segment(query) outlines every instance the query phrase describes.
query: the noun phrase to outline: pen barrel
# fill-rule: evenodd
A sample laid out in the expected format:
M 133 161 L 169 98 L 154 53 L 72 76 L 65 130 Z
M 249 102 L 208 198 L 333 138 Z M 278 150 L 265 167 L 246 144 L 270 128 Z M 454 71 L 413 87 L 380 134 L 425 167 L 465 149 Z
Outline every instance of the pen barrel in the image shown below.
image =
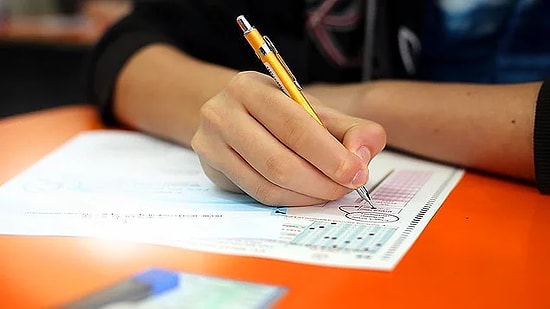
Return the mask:
M 271 52 L 265 55 L 261 55 L 260 59 L 264 64 L 266 68 L 270 74 L 276 82 L 278 86 L 285 94 L 291 98 L 303 108 L 304 108 L 312 118 L 320 124 L 324 126 L 321 120 L 303 93 L 298 87 L 295 83 L 295 80 L 289 75 L 284 67 L 278 60 L 275 54 Z
M 270 46 L 256 28 L 252 27 L 245 32 L 244 36 L 253 49 L 256 54 L 276 82 L 279 88 L 288 96 L 305 109 L 310 116 L 321 125 L 324 126 L 321 120 L 301 90 L 301 88 L 286 67 L 281 57 L 277 57 L 276 51 L 273 46 Z
M 264 45 L 265 41 L 262 36 L 256 28 L 251 28 L 251 30 L 250 30 L 244 34 L 244 36 L 247 41 L 250 45 L 254 51 L 256 53 L 257 57 L 261 59 L 261 55 L 259 53 L 260 47 Z

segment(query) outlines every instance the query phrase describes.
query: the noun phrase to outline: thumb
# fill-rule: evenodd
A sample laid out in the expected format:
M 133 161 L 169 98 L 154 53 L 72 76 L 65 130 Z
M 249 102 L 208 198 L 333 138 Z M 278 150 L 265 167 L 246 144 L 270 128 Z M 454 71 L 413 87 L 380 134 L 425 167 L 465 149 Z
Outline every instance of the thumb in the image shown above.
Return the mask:
M 361 157 L 366 164 L 385 147 L 386 141 L 386 133 L 382 126 L 372 121 L 347 115 L 330 108 L 317 105 L 316 110 L 329 132 L 334 136 L 350 151 Z

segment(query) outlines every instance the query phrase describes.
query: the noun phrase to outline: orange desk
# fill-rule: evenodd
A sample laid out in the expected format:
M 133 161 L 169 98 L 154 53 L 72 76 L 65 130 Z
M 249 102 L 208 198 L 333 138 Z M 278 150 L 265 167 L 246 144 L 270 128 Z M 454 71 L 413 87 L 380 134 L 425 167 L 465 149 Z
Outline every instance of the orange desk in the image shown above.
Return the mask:
M 448 308 L 550 308 L 550 298 L 547 284 L 550 277 L 550 196 L 540 195 L 534 187 L 472 173 L 467 173 L 410 250 L 393 272 L 383 272 L 323 267 L 256 258 L 228 256 L 167 247 L 66 237 L 36 237 L 0 236 L 0 308 L 40 308 L 54 306 L 152 266 L 168 267 L 177 270 L 285 286 L 289 292 L 277 303 L 276 308 L 412 308 L 425 307 Z M 46 111 L 0 120 L 0 183 L 4 182 L 79 132 L 102 127 L 90 106 L 77 106 Z

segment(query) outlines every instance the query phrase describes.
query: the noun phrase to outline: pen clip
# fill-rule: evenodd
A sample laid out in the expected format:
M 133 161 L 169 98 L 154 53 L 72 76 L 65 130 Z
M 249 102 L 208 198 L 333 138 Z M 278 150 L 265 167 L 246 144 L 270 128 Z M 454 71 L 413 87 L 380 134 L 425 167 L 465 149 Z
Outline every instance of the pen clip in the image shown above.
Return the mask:
M 282 58 L 278 51 L 271 40 L 267 36 L 263 36 L 263 38 L 265 42 L 269 49 L 273 52 L 275 56 L 281 64 L 296 86 L 302 92 L 302 88 L 293 74 L 290 70 L 286 63 Z

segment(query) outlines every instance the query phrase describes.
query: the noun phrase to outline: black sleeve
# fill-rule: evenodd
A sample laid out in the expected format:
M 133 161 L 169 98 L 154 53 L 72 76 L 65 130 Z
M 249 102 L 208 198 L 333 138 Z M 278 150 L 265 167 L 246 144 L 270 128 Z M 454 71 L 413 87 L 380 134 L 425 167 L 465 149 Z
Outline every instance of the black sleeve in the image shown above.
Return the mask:
M 88 83 L 88 93 L 91 101 L 99 106 L 102 119 L 106 124 L 111 125 L 116 124 L 111 108 L 111 97 L 118 74 L 128 59 L 137 51 L 141 48 L 149 44 L 165 42 L 170 43 L 171 39 L 162 28 L 162 24 L 158 25 L 153 18 L 148 16 L 143 5 L 136 3 L 133 11 L 108 30 L 96 45 L 92 53 L 87 79 Z
M 57 3 L 58 8 L 61 13 L 66 14 L 73 14 L 77 13 L 79 9 L 82 4 L 82 0 L 58 0 Z
M 112 112 L 111 99 L 117 77 L 123 67 L 130 57 L 143 47 L 156 43 L 168 43 L 202 60 L 242 70 L 252 69 L 257 70 L 262 69 L 244 40 L 239 28 L 235 25 L 235 18 L 240 14 L 250 11 L 249 1 L 240 0 L 224 1 L 211 0 L 205 1 L 151 0 L 134 1 L 134 7 L 132 12 L 119 21 L 105 33 L 93 50 L 89 67 L 87 79 L 88 96 L 92 103 L 99 105 L 103 122 L 109 125 L 117 124 Z
M 544 82 L 539 92 L 536 108 L 534 130 L 534 157 L 536 181 L 538 187 L 541 193 L 550 194 L 550 79 Z

